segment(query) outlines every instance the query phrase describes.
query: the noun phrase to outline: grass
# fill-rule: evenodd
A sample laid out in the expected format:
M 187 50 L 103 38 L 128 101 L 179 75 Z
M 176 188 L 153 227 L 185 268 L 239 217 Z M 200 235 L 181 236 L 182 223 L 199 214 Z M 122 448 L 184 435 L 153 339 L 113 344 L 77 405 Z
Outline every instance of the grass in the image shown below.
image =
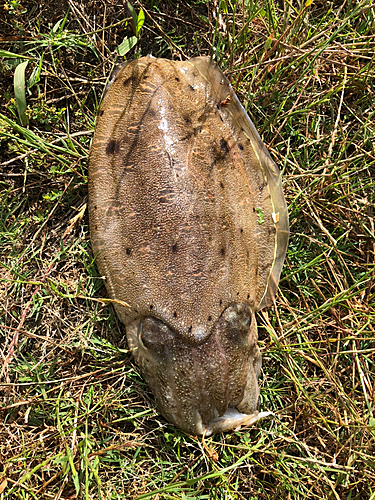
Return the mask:
M 0 202 L 0 319 L 2 370 L 0 382 L 0 499 L 291 499 L 375 500 L 375 346 L 375 237 L 374 228 L 375 180 L 375 7 L 370 1 L 303 4 L 241 1 L 175 3 L 150 0 L 128 10 L 123 3 L 8 0 L 0 8 L 1 31 Z M 276 414 L 254 427 L 204 440 L 187 436 L 169 425 L 155 410 L 153 399 L 128 353 L 123 330 L 113 312 L 91 254 L 87 213 L 87 157 L 101 95 L 114 63 L 148 54 L 176 59 L 211 53 L 225 71 L 275 160 L 282 170 L 290 217 L 291 239 L 275 308 L 257 315 L 264 369 L 261 376 L 262 408 Z M 17 84 L 26 89 L 14 95 L 13 80 L 17 66 L 28 61 L 17 73 Z

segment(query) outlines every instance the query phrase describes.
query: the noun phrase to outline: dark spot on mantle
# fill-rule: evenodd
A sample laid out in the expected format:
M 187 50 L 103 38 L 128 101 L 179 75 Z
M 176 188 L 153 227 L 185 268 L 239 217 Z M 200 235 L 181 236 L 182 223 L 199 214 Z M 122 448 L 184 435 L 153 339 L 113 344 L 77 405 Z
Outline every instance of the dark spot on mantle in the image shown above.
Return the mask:
M 123 86 L 126 87 L 128 83 L 132 80 L 132 76 L 129 77 L 123 81 Z
M 228 144 L 226 140 L 222 138 L 220 141 L 220 146 L 223 152 L 227 153 L 229 152 L 229 148 Z
M 189 84 L 188 87 L 190 91 L 195 91 L 194 87 L 193 86 Z
M 106 149 L 106 153 L 107 155 L 116 154 L 119 152 L 120 148 L 120 142 L 117 140 L 110 140 L 107 144 Z
M 131 249 L 130 248 L 126 248 L 126 253 L 128 256 L 131 255 Z

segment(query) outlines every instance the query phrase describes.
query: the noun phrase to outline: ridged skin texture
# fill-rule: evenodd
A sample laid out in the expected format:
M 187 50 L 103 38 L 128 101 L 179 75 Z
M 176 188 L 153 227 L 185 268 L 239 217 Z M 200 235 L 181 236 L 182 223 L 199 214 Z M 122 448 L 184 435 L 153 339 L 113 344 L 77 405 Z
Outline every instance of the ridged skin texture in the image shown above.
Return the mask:
M 212 420 L 224 414 L 229 407 L 236 408 L 242 413 L 252 414 L 259 409 L 259 391 L 257 381 L 261 364 L 261 358 L 257 342 L 257 330 L 254 316 L 246 304 L 235 304 L 226 308 L 205 343 L 199 345 L 189 344 L 173 332 L 166 324 L 155 318 L 146 318 L 141 325 L 138 320 L 128 326 L 128 337 L 129 345 L 134 351 L 135 358 L 153 392 L 158 395 L 159 405 L 165 418 L 189 433 L 202 434 Z M 246 381 L 250 381 L 247 397 L 243 398 Z
M 205 57 L 179 62 L 147 57 L 133 61 L 120 70 L 106 94 L 100 110 L 90 155 L 89 176 L 89 206 L 91 239 L 99 271 L 104 276 L 109 295 L 120 303 L 115 304 L 116 311 L 127 328 L 128 341 L 145 378 L 151 386 L 164 416 L 188 433 L 218 432 L 232 426 L 232 419 L 221 418 L 231 408 L 246 415 L 257 415 L 259 401 L 258 378 L 260 363 L 254 312 L 273 301 L 285 255 L 288 237 L 288 220 L 279 171 L 270 158 L 252 124 L 217 65 Z

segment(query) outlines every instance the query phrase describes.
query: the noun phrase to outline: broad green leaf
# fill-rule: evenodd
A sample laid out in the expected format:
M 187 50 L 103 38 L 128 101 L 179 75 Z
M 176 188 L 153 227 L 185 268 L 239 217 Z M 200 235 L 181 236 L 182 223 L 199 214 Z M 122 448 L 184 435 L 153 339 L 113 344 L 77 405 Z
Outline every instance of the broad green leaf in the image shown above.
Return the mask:
M 133 36 L 129 38 L 125 38 L 123 42 L 117 47 L 117 51 L 120 56 L 122 56 L 129 52 L 136 44 L 138 40 L 137 36 Z
M 29 58 L 22 55 L 17 54 L 4 50 L 0 50 L 0 57 L 13 58 L 22 58 L 29 59 Z
M 24 61 L 26 62 L 21 63 L 16 67 L 14 77 L 14 91 L 17 109 L 21 125 L 28 125 L 28 119 L 25 113 L 26 109 L 25 83 L 25 71 L 28 61 Z
M 60 20 L 56 22 L 56 23 L 53 27 L 51 32 L 54 33 L 55 33 L 59 30 L 60 26 L 64 19 L 60 19 Z
M 272 36 L 269 36 L 266 41 L 265 44 L 265 50 L 267 50 L 271 47 L 272 41 L 272 39 L 273 41 Z
M 145 19 L 145 15 L 143 9 L 140 9 L 137 20 L 136 31 L 136 37 L 139 37 L 140 32 L 143 26 Z

